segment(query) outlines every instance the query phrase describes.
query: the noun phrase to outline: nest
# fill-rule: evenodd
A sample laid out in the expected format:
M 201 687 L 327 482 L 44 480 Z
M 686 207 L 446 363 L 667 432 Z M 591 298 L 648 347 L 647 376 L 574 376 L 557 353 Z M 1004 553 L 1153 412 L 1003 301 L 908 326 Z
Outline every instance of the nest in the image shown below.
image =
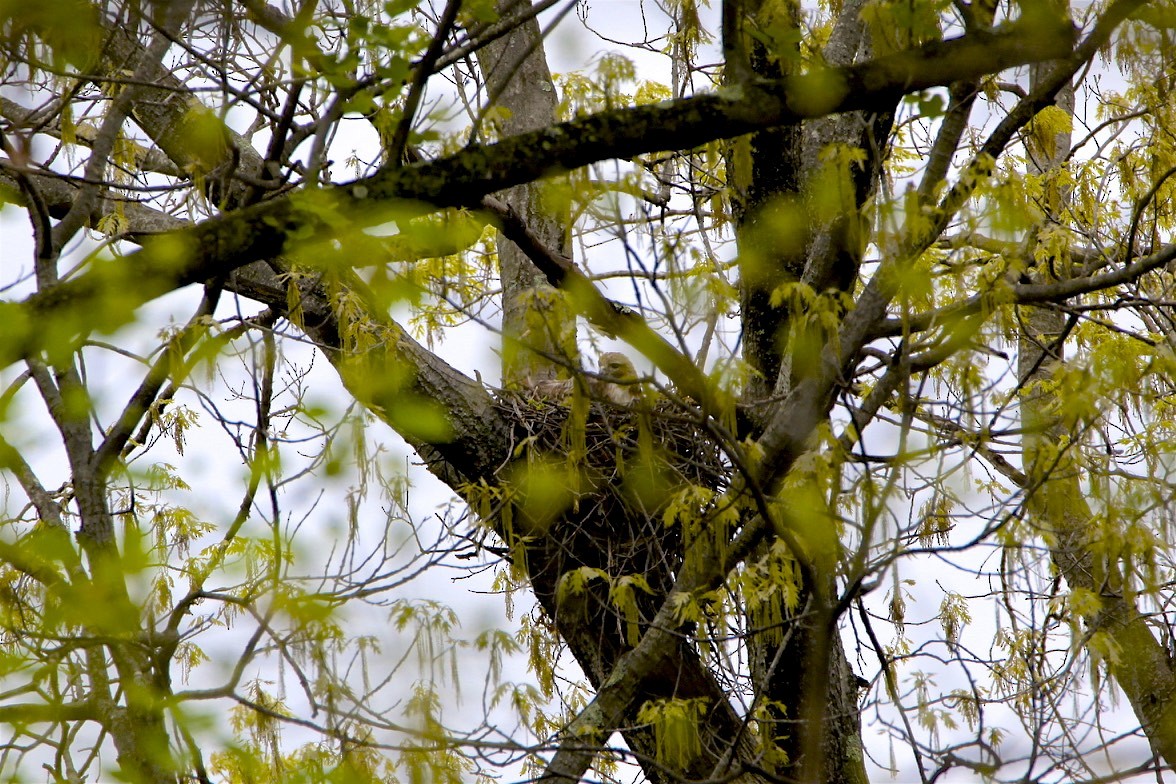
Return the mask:
M 642 574 L 656 591 L 667 590 L 681 562 L 682 540 L 680 528 L 667 524 L 664 512 L 688 484 L 721 492 L 728 483 L 728 469 L 719 445 L 697 425 L 698 418 L 668 404 L 631 408 L 593 401 L 582 418 L 573 418 L 570 406 L 509 391 L 498 399 L 499 408 L 515 426 L 516 450 L 505 480 L 516 485 L 565 483 L 564 487 L 536 488 L 551 493 L 560 500 L 538 527 L 546 534 L 529 546 L 549 565 L 559 571 L 581 564 L 602 569 L 611 575 Z
M 582 422 L 574 424 L 568 404 L 505 391 L 498 399 L 498 407 L 515 426 L 516 444 L 522 444 L 528 454 L 578 458 L 589 471 L 603 479 L 611 488 L 625 481 L 626 466 L 648 464 L 651 450 L 659 469 L 665 472 L 664 480 L 671 485 L 695 484 L 714 490 L 725 489 L 728 479 L 728 468 L 720 446 L 708 433 L 699 429 L 697 416 L 684 414 L 680 408 L 665 401 L 652 406 L 628 408 L 600 402 L 591 403 Z M 581 454 L 572 455 L 578 446 Z M 583 430 L 575 433 L 577 425 Z

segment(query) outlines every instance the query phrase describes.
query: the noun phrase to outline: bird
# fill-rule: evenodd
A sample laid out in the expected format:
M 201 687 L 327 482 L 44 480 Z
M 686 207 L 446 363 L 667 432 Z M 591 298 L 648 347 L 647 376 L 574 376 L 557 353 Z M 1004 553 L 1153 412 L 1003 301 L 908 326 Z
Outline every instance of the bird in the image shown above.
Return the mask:
M 562 404 L 566 402 L 572 395 L 574 383 L 572 379 L 546 379 L 535 381 L 528 379 L 524 386 L 534 398 L 549 400 Z
M 631 407 L 645 399 L 632 360 L 618 352 L 603 352 L 598 359 L 598 373 L 587 381 L 586 388 L 589 398 L 624 407 Z M 571 400 L 575 383 L 573 379 L 542 379 L 535 382 L 528 377 L 523 386 L 533 398 L 550 401 L 566 406 Z
M 623 354 L 616 352 L 605 352 L 599 355 L 598 364 L 600 377 L 592 380 L 590 387 L 594 397 L 624 407 L 631 407 L 642 400 L 643 396 L 636 371 L 631 360 Z

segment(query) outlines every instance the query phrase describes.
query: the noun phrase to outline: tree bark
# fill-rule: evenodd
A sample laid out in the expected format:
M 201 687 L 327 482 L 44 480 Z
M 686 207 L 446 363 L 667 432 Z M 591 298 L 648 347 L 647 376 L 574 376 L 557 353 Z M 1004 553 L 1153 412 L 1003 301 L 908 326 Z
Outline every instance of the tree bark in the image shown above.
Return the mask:
M 1081 440 L 1082 432 L 1068 432 L 1056 411 L 1058 401 L 1047 391 L 1050 377 L 1065 365 L 1065 343 L 1069 328 L 1065 313 L 1059 308 L 1032 307 L 1021 311 L 1018 359 L 1019 397 L 1023 429 L 1022 448 L 1031 513 L 1049 537 L 1051 559 L 1072 590 L 1083 590 L 1098 597 L 1098 611 L 1085 619 L 1089 635 L 1100 635 L 1118 651 L 1105 659 L 1109 671 L 1128 699 L 1155 755 L 1176 766 L 1176 677 L 1171 656 L 1151 630 L 1148 620 L 1129 595 L 1115 557 L 1095 552 L 1098 538 L 1089 525 L 1094 515 L 1082 486 L 1083 472 L 1069 443 Z M 1071 147 L 1070 133 L 1059 133 L 1049 147 L 1030 145 L 1030 171 L 1047 176 L 1066 163 Z M 1068 194 L 1063 190 L 1047 191 L 1044 221 L 1062 221 Z M 1041 259 L 1030 275 L 1033 283 L 1047 285 L 1057 280 L 1053 271 L 1065 268 L 1060 259 Z M 1074 115 L 1074 89 L 1069 83 L 1057 91 L 1057 107 Z M 1047 64 L 1031 68 L 1031 87 L 1045 79 Z
M 503 370 L 504 387 L 516 387 L 522 383 L 569 377 L 579 366 L 574 315 L 561 293 L 557 291 L 517 245 L 500 233 L 496 239 L 502 290 Z M 546 60 L 538 21 L 532 17 L 506 35 L 478 51 L 478 58 L 489 100 L 487 108 L 496 114 L 495 126 L 503 137 L 539 131 L 555 124 L 558 96 Z M 529 182 L 503 191 L 498 197 L 511 207 L 542 245 L 565 258 L 571 257 L 569 215 L 557 215 L 543 202 L 543 183 Z M 530 6 L 530 0 L 499 0 L 499 13 Z
M 790 299 L 772 302 L 782 286 L 802 283 L 816 292 L 852 293 L 864 244 L 864 212 L 880 172 L 893 109 L 880 107 L 873 115 L 854 112 L 754 134 L 734 142 L 727 163 L 733 179 L 733 211 L 737 219 L 744 354 L 754 373 L 744 395 L 746 403 L 788 396 L 795 378 L 810 375 L 822 347 L 830 336 L 803 324 L 804 312 L 793 312 Z M 762 740 L 779 750 L 768 757 L 780 775 L 805 781 L 862 782 L 865 778 L 855 677 L 842 647 L 837 620 L 828 613 L 835 586 L 831 577 L 826 585 L 803 585 L 798 606 L 809 610 L 780 628 L 778 619 L 789 619 L 795 611 L 785 606 L 780 590 L 747 612 L 749 665 L 765 718 L 761 723 Z M 795 5 L 747 3 L 728 3 L 725 9 L 734 16 L 724 28 L 728 73 L 738 79 L 787 77 L 799 62 L 799 48 L 783 52 L 769 50 L 763 29 L 780 24 L 782 15 L 798 33 L 800 9 Z M 843 10 L 825 52 L 827 62 L 845 66 L 869 56 L 868 37 L 859 15 L 862 3 L 852 2 Z M 865 161 L 849 170 L 843 183 L 840 170 L 824 165 L 822 152 L 835 144 L 863 151 Z M 841 205 L 833 216 L 814 202 L 827 199 L 832 189 L 840 194 Z M 767 541 L 754 552 L 754 563 L 777 558 Z

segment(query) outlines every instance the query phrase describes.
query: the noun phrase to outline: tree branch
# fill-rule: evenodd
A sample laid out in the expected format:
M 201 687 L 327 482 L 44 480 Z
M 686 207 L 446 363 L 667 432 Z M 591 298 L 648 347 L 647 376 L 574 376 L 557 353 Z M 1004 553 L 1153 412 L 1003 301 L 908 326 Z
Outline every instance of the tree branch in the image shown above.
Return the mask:
M 896 95 L 1027 63 L 1069 54 L 1074 32 L 1067 24 L 1043 30 L 1040 24 L 1015 23 L 993 32 L 978 32 L 857 65 L 818 71 L 668 103 L 603 112 L 484 146 L 473 146 L 446 158 L 405 167 L 382 169 L 374 175 L 334 188 L 296 193 L 222 215 L 153 243 L 115 264 L 99 264 L 90 272 L 19 302 L 0 304 L 0 317 L 8 326 L 9 338 L 0 349 L 0 367 L 49 347 L 48 340 L 61 340 L 69 330 L 43 330 L 45 322 L 68 327 L 80 311 L 97 317 L 72 326 L 74 331 L 114 328 L 129 320 L 135 307 L 176 288 L 225 274 L 252 261 L 278 256 L 294 241 L 328 235 L 356 222 L 361 225 L 406 218 L 445 206 L 477 206 L 484 196 L 502 189 L 607 158 L 625 158 L 662 149 L 679 149 L 831 113 L 889 105 Z

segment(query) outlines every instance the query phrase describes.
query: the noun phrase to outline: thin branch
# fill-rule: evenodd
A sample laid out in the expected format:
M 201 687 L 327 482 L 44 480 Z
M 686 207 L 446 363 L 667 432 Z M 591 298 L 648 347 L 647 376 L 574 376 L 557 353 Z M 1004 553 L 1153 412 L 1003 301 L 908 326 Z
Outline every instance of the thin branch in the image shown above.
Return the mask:
M 703 95 L 670 103 L 607 111 L 510 138 L 491 145 L 469 147 L 449 157 L 397 168 L 388 168 L 344 186 L 282 197 L 213 218 L 168 239 L 166 246 L 150 246 L 125 258 L 117 271 L 102 269 L 36 294 L 21 303 L 2 303 L 0 315 L 11 335 L 0 350 L 0 367 L 43 348 L 44 332 L 35 326 L 47 320 L 60 321 L 60 310 L 83 311 L 117 290 L 129 316 L 134 307 L 178 287 L 220 276 L 251 261 L 280 255 L 295 235 L 301 241 L 309 232 L 327 236 L 342 227 L 323 222 L 317 198 L 332 198 L 338 209 L 329 212 L 364 223 L 382 222 L 394 207 L 399 220 L 445 206 L 476 206 L 489 193 L 539 178 L 559 168 L 573 168 L 610 157 L 624 158 L 670 147 L 686 147 L 836 112 L 890 105 L 896 95 L 1020 64 L 1066 55 L 1074 34 L 1068 26 L 1045 32 L 1040 25 L 1014 24 L 992 32 L 975 33 L 855 65 L 759 83 L 739 91 Z
M 401 118 L 385 152 L 385 162 L 389 165 L 399 165 L 406 149 L 414 120 L 429 76 L 434 72 L 434 67 L 443 53 L 449 33 L 453 30 L 457 15 L 464 0 L 447 0 L 446 4 L 429 47 L 416 66 L 404 103 Z

